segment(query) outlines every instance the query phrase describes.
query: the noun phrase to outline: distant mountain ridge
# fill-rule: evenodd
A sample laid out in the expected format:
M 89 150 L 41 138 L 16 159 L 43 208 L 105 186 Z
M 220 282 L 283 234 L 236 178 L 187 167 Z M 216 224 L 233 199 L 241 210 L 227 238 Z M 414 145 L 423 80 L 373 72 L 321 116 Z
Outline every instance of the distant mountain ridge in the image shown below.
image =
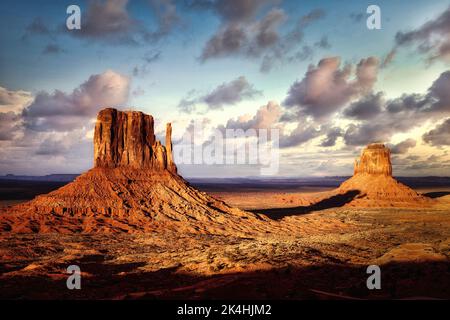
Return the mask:
M 74 180 L 75 178 L 79 176 L 79 174 L 52 174 L 41 176 L 16 175 L 12 174 L 6 174 L 8 175 L 0 176 L 0 180 L 29 181 L 36 181 L 57 182 L 70 182 Z
M 216 184 L 221 185 L 250 185 L 259 184 L 262 188 L 275 185 L 280 187 L 297 185 L 310 186 L 333 187 L 339 186 L 343 181 L 347 180 L 350 176 L 325 176 L 323 177 L 275 177 L 271 178 L 267 177 L 217 178 L 187 178 L 186 180 L 195 185 L 212 185 Z M 23 181 L 63 182 L 71 182 L 81 174 L 52 174 L 40 176 L 22 175 L 7 174 L 7 175 L 0 176 L 0 180 Z M 450 177 L 429 176 L 419 177 L 405 177 L 401 176 L 395 178 L 399 181 L 413 187 L 433 187 L 446 186 L 450 187 Z

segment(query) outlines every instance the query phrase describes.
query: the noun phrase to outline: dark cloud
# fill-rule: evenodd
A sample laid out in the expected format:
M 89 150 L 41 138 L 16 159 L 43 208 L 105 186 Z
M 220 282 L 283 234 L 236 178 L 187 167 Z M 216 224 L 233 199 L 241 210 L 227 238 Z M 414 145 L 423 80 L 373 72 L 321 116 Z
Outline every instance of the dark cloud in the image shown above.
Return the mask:
M 129 16 L 126 7 L 129 0 L 119 0 L 101 1 L 91 0 L 89 4 L 85 17 L 82 21 L 82 27 L 78 34 L 88 37 L 94 37 L 115 36 L 128 33 L 136 22 Z
M 226 105 L 234 105 L 246 99 L 250 99 L 262 94 L 261 91 L 256 90 L 252 84 L 251 85 L 243 75 L 231 81 L 221 84 L 209 93 L 195 98 L 196 93 L 195 91 L 191 91 L 187 98 L 182 99 L 177 107 L 183 111 L 189 113 L 194 111 L 197 104 L 203 103 L 207 105 L 210 110 L 221 109 Z
M 293 53 L 303 38 L 303 30 L 309 25 L 325 16 L 324 10 L 316 9 L 300 17 L 289 32 L 282 34 L 278 28 L 287 20 L 287 14 L 281 9 L 276 7 L 279 1 L 262 1 L 252 0 L 240 1 L 236 0 L 226 1 L 207 1 L 202 0 L 189 2 L 191 8 L 209 9 L 216 13 L 221 20 L 221 24 L 219 28 L 206 43 L 199 59 L 204 62 L 210 59 L 236 55 L 253 59 L 262 57 L 260 69 L 263 73 L 270 71 L 275 63 L 282 63 L 296 59 L 305 59 L 306 51 Z M 314 45 L 319 48 L 329 48 L 329 42 L 325 36 Z
M 320 146 L 325 147 L 330 147 L 335 146 L 337 139 L 343 135 L 343 131 L 341 128 L 337 127 L 332 127 L 334 128 L 330 128 L 327 132 L 325 139 L 323 139 L 320 145 Z
M 350 124 L 347 128 L 343 136 L 345 141 L 346 145 L 353 146 L 361 146 L 376 142 L 383 142 L 388 141 L 395 131 L 395 130 L 390 128 L 386 128 L 384 124 L 370 123 L 365 123 L 363 124 Z
M 315 9 L 307 14 L 298 18 L 292 29 L 283 36 L 280 39 L 269 51 L 264 54 L 260 67 L 260 72 L 268 72 L 277 64 L 291 63 L 299 61 L 302 62 L 312 58 L 314 53 L 314 47 L 316 48 L 327 49 L 331 47 L 326 36 L 324 36 L 312 46 L 307 44 L 302 44 L 305 30 L 307 27 L 316 21 L 325 17 L 325 11 L 321 9 Z
M 173 0 L 149 0 L 149 10 L 151 10 L 156 20 L 156 25 L 153 30 L 147 28 L 145 22 L 139 20 L 131 16 L 127 9 L 128 0 L 110 0 L 106 1 L 100 0 L 89 0 L 86 12 L 81 20 L 82 25 L 80 30 L 72 30 L 69 34 L 78 37 L 107 43 L 118 44 L 137 45 L 145 43 L 153 43 L 170 34 L 175 28 L 181 24 L 181 19 L 178 14 L 176 6 Z
M 282 134 L 280 137 L 280 142 L 279 144 L 280 148 L 285 148 L 298 146 L 314 138 L 318 137 L 323 134 L 323 130 L 319 127 L 313 124 L 307 124 L 299 122 L 297 127 L 292 131 L 288 134 Z
M 346 117 L 361 120 L 365 120 L 370 119 L 379 114 L 382 110 L 384 104 L 383 93 L 379 92 L 376 94 L 372 93 L 355 102 L 352 103 L 348 108 L 344 109 L 343 113 Z
M 205 9 L 210 10 L 217 14 L 223 21 L 228 22 L 238 22 L 247 21 L 255 17 L 259 10 L 265 6 L 269 4 L 274 4 L 278 2 L 273 0 L 195 0 L 191 1 L 188 1 L 188 6 L 195 9 Z
M 244 76 L 241 76 L 236 79 L 228 83 L 224 83 L 220 85 L 210 93 L 204 96 L 202 99 L 211 109 L 219 109 L 223 107 L 223 105 L 230 105 L 235 104 L 245 99 L 249 99 L 261 94 L 261 92 L 254 89 L 253 85 L 250 84 Z
M 205 61 L 211 58 L 224 56 L 241 51 L 242 48 L 247 45 L 248 41 L 246 33 L 243 27 L 237 24 L 231 24 L 221 28 L 215 35 L 210 38 L 203 49 L 201 56 L 201 60 Z
M 406 94 L 399 98 L 389 101 L 387 105 L 387 110 L 391 113 L 395 113 L 413 111 L 427 114 L 431 117 L 436 115 L 445 114 L 450 112 L 450 92 L 448 89 L 450 86 L 450 71 L 447 71 L 440 74 L 440 76 L 432 84 L 425 95 L 419 94 Z
M 352 77 L 352 66 L 346 65 L 341 68 L 340 57 L 324 58 L 318 63 L 317 67 L 311 66 L 301 81 L 296 81 L 290 88 L 284 103 L 288 108 L 292 108 L 303 114 L 310 115 L 317 119 L 321 119 L 334 113 L 351 100 L 370 92 L 377 78 L 378 68 L 378 60 L 373 57 L 361 60 L 358 64 L 353 78 Z
M 416 142 L 414 139 L 407 139 L 395 145 L 389 145 L 390 149 L 392 154 L 406 154 L 410 148 L 411 148 L 415 147 L 417 143 Z
M 405 32 L 397 32 L 395 39 L 397 47 L 411 46 L 415 46 L 418 52 L 426 55 L 428 60 L 432 61 L 436 59 L 442 59 L 448 61 L 450 60 L 450 7 L 436 18 L 428 21 L 420 27 L 414 30 Z
M 39 155 L 52 156 L 64 154 L 68 150 L 63 142 L 59 140 L 55 140 L 51 138 L 47 138 L 40 144 L 35 152 L 35 154 Z
M 450 118 L 449 118 L 432 130 L 424 134 L 422 138 L 425 142 L 435 146 L 450 146 Z
M 405 94 L 398 98 L 388 100 L 381 107 L 378 100 L 376 108 L 372 108 L 371 115 L 361 116 L 361 108 L 359 106 L 368 104 L 373 105 L 366 96 L 343 112 L 344 116 L 364 121 L 348 126 L 344 135 L 344 139 L 347 145 L 362 145 L 377 141 L 384 142 L 388 141 L 395 134 L 401 132 L 406 132 L 431 120 L 437 121 L 450 114 L 450 94 L 448 88 L 450 88 L 450 71 L 445 71 L 433 83 L 428 90 L 426 94 Z M 430 131 L 429 135 L 424 135 L 424 140 L 432 142 L 433 135 Z
M 280 9 L 272 9 L 259 21 L 249 23 L 235 22 L 235 21 L 226 23 L 210 38 L 203 49 L 200 59 L 203 61 L 213 58 L 221 57 L 233 54 L 237 54 L 249 57 L 259 57 L 261 53 L 275 45 L 279 40 L 278 27 L 286 18 L 285 13 Z

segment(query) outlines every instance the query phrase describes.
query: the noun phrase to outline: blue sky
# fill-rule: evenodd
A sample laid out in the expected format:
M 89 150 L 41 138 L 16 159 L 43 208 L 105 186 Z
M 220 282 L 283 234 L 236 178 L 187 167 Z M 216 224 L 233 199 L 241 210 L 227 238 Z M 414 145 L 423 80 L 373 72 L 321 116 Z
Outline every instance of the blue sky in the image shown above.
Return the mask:
M 283 129 L 283 137 L 290 142 L 283 148 L 282 175 L 320 175 L 349 174 L 352 161 L 366 142 L 376 138 L 394 146 L 411 139 L 407 153 L 396 155 L 398 172 L 404 175 L 445 174 L 449 157 L 447 140 L 440 136 L 446 132 L 447 107 L 441 108 L 430 117 L 407 115 L 413 119 L 420 119 L 420 125 L 402 126 L 386 135 L 382 126 L 389 126 L 386 112 L 377 114 L 381 126 L 366 141 L 351 139 L 351 123 L 370 133 L 369 119 L 347 116 L 346 108 L 378 92 L 384 93 L 384 111 L 395 98 L 419 93 L 424 101 L 430 87 L 448 68 L 447 56 L 430 59 L 447 41 L 446 19 L 443 24 L 436 23 L 425 39 L 416 31 L 443 15 L 450 5 L 449 1 L 299 1 L 265 0 L 259 1 L 185 0 L 145 0 L 139 1 L 111 0 L 109 10 L 105 1 L 1 1 L 0 6 L 0 37 L 2 44 L 0 52 L 0 84 L 6 97 L 19 96 L 13 101 L 0 102 L 0 112 L 14 111 L 18 115 L 3 115 L 3 139 L 0 131 L 0 139 L 4 152 L 0 157 L 0 173 L 47 174 L 55 171 L 80 172 L 89 168 L 92 160 L 84 160 L 91 152 L 90 132 L 95 115 L 101 106 L 95 104 L 83 106 L 83 116 L 55 117 L 45 126 L 38 127 L 36 120 L 47 123 L 39 97 L 46 94 L 56 113 L 68 114 L 63 110 L 85 83 L 112 81 L 126 92 L 115 100 L 106 100 L 124 108 L 131 107 L 151 114 L 162 124 L 167 121 L 175 122 L 175 130 L 180 136 L 192 120 L 208 118 L 212 127 L 223 125 L 246 114 L 251 118 L 270 101 L 278 102 L 281 113 L 294 113 L 297 118 L 284 121 L 281 116 L 273 125 Z M 371 57 L 377 60 L 376 80 L 363 92 L 353 93 L 341 101 L 338 109 L 328 102 L 332 110 L 319 117 L 305 97 L 300 96 L 289 106 L 285 104 L 291 88 L 297 82 L 308 83 L 307 72 L 310 66 L 319 70 L 319 60 L 338 57 L 340 62 L 337 72 L 347 64 L 355 68 L 364 59 Z M 244 77 L 243 85 L 253 90 L 245 98 L 239 96 L 216 107 L 207 104 L 204 99 L 222 85 L 226 86 L 240 77 Z M 228 28 L 237 28 L 246 34 L 247 40 L 232 48 L 223 43 L 211 56 L 204 57 L 210 42 Z M 66 9 L 72 3 L 81 7 L 82 31 L 65 30 Z M 371 4 L 377 4 L 381 8 L 382 30 L 369 30 L 366 26 L 366 7 Z M 250 168 L 228 168 L 220 171 L 223 176 L 256 175 Z M 340 128 L 341 132 L 332 146 L 319 147 L 332 128 Z M 268 38 L 259 44 L 255 35 L 272 16 Z M 293 170 L 291 165 L 300 153 L 311 158 L 302 170 Z M 217 170 L 187 168 L 183 169 L 187 175 L 215 175 Z M 287 37 L 303 17 L 302 36 L 290 42 Z M 184 112 L 180 106 L 183 99 L 195 102 L 195 112 Z M 44 140 L 56 150 L 59 144 L 65 152 L 41 151 Z M 325 170 L 328 161 L 325 155 L 342 159 Z M 397 33 L 408 34 L 411 39 L 403 43 L 398 42 Z M 308 140 L 300 129 L 308 127 L 315 132 Z M 272 62 L 270 70 L 261 70 L 265 57 Z M 90 77 L 103 74 L 108 71 L 120 76 L 104 76 L 89 81 Z M 394 49 L 393 60 L 382 67 L 384 60 Z M 63 100 L 54 96 L 55 89 L 65 94 Z M 113 25 L 110 18 L 118 15 L 119 26 Z M 25 138 L 38 136 L 37 141 L 24 143 Z M 440 159 L 433 162 L 426 160 L 434 155 Z M 89 21 L 89 11 L 98 15 Z M 69 122 L 68 129 L 63 131 L 64 120 Z M 426 44 L 432 44 L 432 48 L 420 49 Z M 142 39 L 144 34 L 151 35 L 147 40 Z M 76 118 L 78 127 L 72 126 Z M 281 56 L 274 59 L 275 52 Z M 436 94 L 433 99 L 442 99 Z M 71 106 L 76 114 L 76 106 Z

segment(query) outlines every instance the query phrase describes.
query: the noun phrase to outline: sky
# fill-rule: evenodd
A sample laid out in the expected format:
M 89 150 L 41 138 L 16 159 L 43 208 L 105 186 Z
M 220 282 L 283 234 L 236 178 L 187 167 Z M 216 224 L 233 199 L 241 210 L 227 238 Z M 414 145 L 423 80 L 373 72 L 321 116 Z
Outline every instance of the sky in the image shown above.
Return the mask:
M 154 115 L 157 137 L 163 138 L 166 121 L 173 123 L 175 146 L 195 123 L 201 123 L 208 133 L 230 129 L 276 129 L 279 133 L 279 168 L 273 175 L 294 177 L 348 175 L 352 173 L 354 160 L 366 144 L 381 141 L 391 148 L 394 174 L 398 176 L 450 175 L 450 1 L 431 0 L 391 1 L 185 0 L 34 1 L 2 0 L 0 8 L 0 174 L 43 175 L 57 173 L 82 173 L 93 166 L 92 138 L 96 115 L 104 107 L 137 110 Z M 260 165 L 179 164 L 180 172 L 187 177 L 218 177 L 261 176 Z M 81 30 L 67 30 L 67 7 L 74 4 L 81 8 Z M 380 7 L 381 29 L 368 29 L 366 21 L 371 15 L 365 11 L 370 4 Z M 212 139 L 207 134 L 204 143 Z

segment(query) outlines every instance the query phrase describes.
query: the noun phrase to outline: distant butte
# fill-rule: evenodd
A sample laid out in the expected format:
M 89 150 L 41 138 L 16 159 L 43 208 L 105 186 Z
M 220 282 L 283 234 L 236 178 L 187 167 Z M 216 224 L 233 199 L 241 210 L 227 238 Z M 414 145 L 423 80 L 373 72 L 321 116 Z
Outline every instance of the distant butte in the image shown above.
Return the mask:
M 432 199 L 422 196 L 412 189 L 402 184 L 392 177 L 392 169 L 390 149 L 383 144 L 379 143 L 374 143 L 368 145 L 362 152 L 360 158 L 355 161 L 353 177 L 343 182 L 337 190 L 338 194 L 349 194 L 353 192 L 356 196 L 347 205 L 351 206 L 374 207 L 419 207 L 428 205 L 432 203 Z

